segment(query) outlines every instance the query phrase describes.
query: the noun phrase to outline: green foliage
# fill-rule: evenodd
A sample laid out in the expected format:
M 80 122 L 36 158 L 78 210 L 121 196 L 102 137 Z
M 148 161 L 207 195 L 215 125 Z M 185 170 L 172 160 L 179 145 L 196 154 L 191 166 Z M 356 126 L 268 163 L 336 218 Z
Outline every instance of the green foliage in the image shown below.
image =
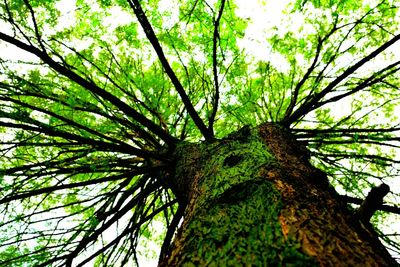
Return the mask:
M 267 121 L 280 123 L 291 130 L 297 140 L 304 143 L 311 151 L 313 163 L 328 173 L 331 181 L 341 193 L 363 198 L 371 186 L 384 182 L 395 186 L 398 179 L 399 121 L 399 56 L 393 46 L 382 49 L 399 35 L 399 8 L 396 1 L 308 0 L 291 1 L 281 21 L 263 21 L 255 35 L 249 31 L 256 19 L 253 14 L 240 16 L 240 1 L 154 0 L 141 1 L 106 0 L 49 1 L 45 0 L 4 0 L 0 6 L 0 265 L 19 266 L 41 264 L 48 266 L 63 266 L 73 259 L 87 259 L 89 264 L 104 266 L 133 265 L 136 261 L 137 244 L 154 237 L 148 226 L 153 219 L 171 225 L 177 209 L 177 200 L 166 185 L 165 179 L 175 172 L 185 173 L 184 169 L 172 170 L 175 158 L 185 159 L 179 149 L 191 142 L 203 144 L 201 153 L 215 153 L 220 155 L 204 161 L 204 177 L 214 177 L 203 183 L 205 191 L 217 182 L 217 189 L 210 191 L 204 202 L 221 197 L 231 188 L 254 178 L 252 167 L 273 160 L 260 141 L 249 139 L 247 143 L 233 142 L 229 148 L 218 148 L 215 141 L 246 125 L 254 126 Z M 245 159 L 228 170 L 224 165 L 226 156 Z M 391 205 L 398 205 L 398 191 L 393 190 L 386 199 Z M 225 204 L 212 211 L 226 210 L 236 214 L 242 206 L 229 207 Z M 399 236 L 393 235 L 384 239 L 393 246 Z M 279 209 L 277 203 L 272 210 L 263 210 L 275 217 Z M 265 8 L 265 17 L 273 18 L 274 13 Z M 262 39 L 260 46 L 254 46 L 253 39 Z M 151 26 L 144 24 L 140 9 Z M 113 239 L 107 238 L 109 232 L 116 233 Z M 264 191 L 275 195 L 263 184 Z M 376 219 L 374 223 L 382 225 L 384 221 Z M 253 194 L 261 194 L 256 187 Z M 369 55 L 382 48 L 375 56 Z M 278 252 L 283 255 L 288 247 Z

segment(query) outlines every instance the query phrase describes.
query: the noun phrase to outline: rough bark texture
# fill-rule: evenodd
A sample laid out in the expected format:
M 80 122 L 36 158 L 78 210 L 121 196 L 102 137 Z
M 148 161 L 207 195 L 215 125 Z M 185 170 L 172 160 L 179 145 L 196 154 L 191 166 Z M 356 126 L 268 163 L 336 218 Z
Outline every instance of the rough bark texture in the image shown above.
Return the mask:
M 369 225 L 365 226 L 356 219 L 338 199 L 335 190 L 331 188 L 325 174 L 310 165 L 307 150 L 297 145 L 289 133 L 279 126 L 271 124 L 264 124 L 254 129 L 247 127 L 221 140 L 206 144 L 182 144 L 176 149 L 177 164 L 173 182 L 171 186 L 182 202 L 187 205 L 183 223 L 176 236 L 170 252 L 159 266 L 395 266 L 396 264 L 383 247 Z

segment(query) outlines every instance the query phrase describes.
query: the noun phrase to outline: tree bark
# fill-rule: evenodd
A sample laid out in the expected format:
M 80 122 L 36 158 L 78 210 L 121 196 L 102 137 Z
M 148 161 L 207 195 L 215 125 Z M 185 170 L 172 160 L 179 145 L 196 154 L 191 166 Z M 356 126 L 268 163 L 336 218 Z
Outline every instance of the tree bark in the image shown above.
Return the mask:
M 186 208 L 183 222 L 166 257 L 160 262 L 160 266 L 397 266 L 395 262 L 380 242 L 371 226 L 361 223 L 339 198 L 323 172 L 311 166 L 307 149 L 298 145 L 289 132 L 278 125 L 267 123 L 255 128 L 246 127 L 223 139 L 211 143 L 193 144 L 188 143 L 180 144 L 175 151 L 176 161 L 175 172 L 170 174 L 170 186 Z

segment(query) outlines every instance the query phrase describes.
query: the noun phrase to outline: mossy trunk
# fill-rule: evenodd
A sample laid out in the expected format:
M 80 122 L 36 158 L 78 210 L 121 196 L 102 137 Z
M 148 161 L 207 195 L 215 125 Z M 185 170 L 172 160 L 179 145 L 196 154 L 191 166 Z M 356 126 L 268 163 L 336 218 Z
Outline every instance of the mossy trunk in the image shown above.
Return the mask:
M 331 188 L 325 174 L 310 165 L 307 150 L 298 145 L 290 135 L 281 127 L 271 124 L 265 124 L 253 129 L 246 127 L 222 140 L 206 144 L 182 144 L 176 149 L 177 163 L 171 186 L 177 195 L 187 206 L 182 224 L 168 254 L 159 266 L 392 266 L 396 264 L 382 246 L 372 230 L 361 225 L 338 199 L 335 190 Z

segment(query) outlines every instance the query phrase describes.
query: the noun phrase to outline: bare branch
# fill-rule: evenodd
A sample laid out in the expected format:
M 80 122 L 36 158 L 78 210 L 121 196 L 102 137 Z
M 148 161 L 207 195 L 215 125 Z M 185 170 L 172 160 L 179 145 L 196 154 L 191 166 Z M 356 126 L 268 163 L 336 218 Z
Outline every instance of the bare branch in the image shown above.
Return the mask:
M 361 205 L 362 204 L 364 200 L 359 198 L 349 196 L 345 195 L 339 195 L 338 198 L 345 202 L 350 203 Z M 396 206 L 392 206 L 383 204 L 379 206 L 378 209 L 379 210 L 387 212 L 395 213 L 396 214 L 400 214 L 400 207 Z

